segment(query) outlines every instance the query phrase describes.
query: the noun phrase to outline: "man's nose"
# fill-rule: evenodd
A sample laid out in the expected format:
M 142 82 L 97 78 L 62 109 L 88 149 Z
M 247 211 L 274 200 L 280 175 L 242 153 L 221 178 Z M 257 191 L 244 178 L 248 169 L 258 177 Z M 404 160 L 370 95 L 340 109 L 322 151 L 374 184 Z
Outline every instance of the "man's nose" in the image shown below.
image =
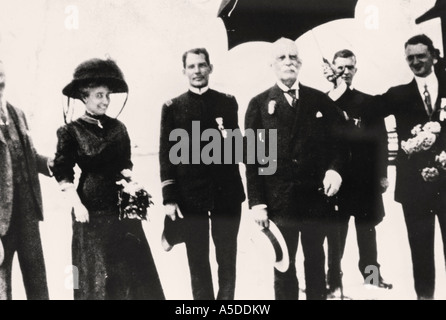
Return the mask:
M 292 65 L 292 59 L 288 56 L 286 56 L 284 60 L 284 63 L 287 65 Z

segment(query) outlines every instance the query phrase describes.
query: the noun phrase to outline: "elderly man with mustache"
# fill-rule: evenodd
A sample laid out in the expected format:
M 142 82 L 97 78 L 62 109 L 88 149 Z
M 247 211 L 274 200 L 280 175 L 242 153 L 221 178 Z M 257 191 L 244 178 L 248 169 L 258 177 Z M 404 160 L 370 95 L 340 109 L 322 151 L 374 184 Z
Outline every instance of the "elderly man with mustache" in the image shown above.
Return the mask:
M 261 227 L 268 228 L 271 219 L 278 227 L 283 235 L 289 251 L 289 268 L 285 273 L 275 270 L 274 286 L 276 299 L 290 300 L 299 298 L 299 284 L 296 273 L 295 261 L 300 234 L 305 260 L 306 299 L 311 300 L 326 300 L 325 275 L 325 257 L 323 245 L 326 234 L 326 224 L 328 216 L 333 212 L 333 198 L 339 190 L 342 182 L 341 171 L 346 159 L 346 153 L 340 143 L 338 133 L 345 123 L 342 113 L 325 94 L 300 83 L 298 76 L 302 64 L 295 42 L 289 39 L 281 38 L 273 44 L 271 66 L 277 78 L 276 85 L 253 98 L 248 107 L 245 120 L 245 129 L 259 130 L 266 129 L 265 141 L 269 141 L 268 136 L 273 130 L 277 130 L 277 171 L 271 175 L 260 175 L 263 163 L 247 164 L 248 200 L 254 219 Z

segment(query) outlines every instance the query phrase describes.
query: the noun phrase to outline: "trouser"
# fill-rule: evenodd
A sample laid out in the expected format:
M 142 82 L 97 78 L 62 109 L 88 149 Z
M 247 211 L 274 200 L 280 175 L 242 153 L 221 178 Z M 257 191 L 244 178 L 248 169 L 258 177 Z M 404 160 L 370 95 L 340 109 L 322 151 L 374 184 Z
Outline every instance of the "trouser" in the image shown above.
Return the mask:
M 215 247 L 216 258 L 218 266 L 218 279 L 219 287 L 217 299 L 225 300 L 233 300 L 235 292 L 236 274 L 237 238 L 240 224 L 241 212 L 241 203 L 230 204 L 220 204 L 210 212 L 211 228 L 212 237 Z M 209 213 L 205 211 L 185 209 L 183 207 L 182 212 L 184 216 L 184 236 L 191 277 L 192 292 L 194 300 L 211 300 L 215 299 L 209 257 Z
M 12 300 L 12 295 L 11 280 L 13 259 L 16 251 L 17 253 L 26 294 L 28 300 L 48 300 L 49 298 L 44 260 L 38 221 L 21 216 L 25 212 L 14 212 L 8 232 L 2 239 L 5 253 L 4 263 L 0 267 L 0 300 Z
M 338 214 L 337 219 L 332 222 L 328 227 L 327 239 L 328 253 L 328 263 L 327 282 L 329 287 L 334 289 L 342 287 L 342 269 L 341 264 L 345 249 L 347 235 L 350 217 L 349 215 L 342 215 L 338 213 L 333 214 Z M 362 221 L 360 217 L 355 218 L 356 235 L 359 253 L 359 260 L 358 267 L 364 279 L 367 279 L 371 271 L 368 267 L 375 267 L 379 273 L 380 266 L 378 262 L 376 232 L 375 225 L 372 223 Z
M 403 210 L 409 239 L 409 243 L 411 251 L 415 289 L 417 295 L 419 299 L 433 299 L 435 290 L 435 264 L 434 249 L 435 227 L 435 216 L 438 216 L 442 236 L 444 255 L 444 259 L 446 256 L 446 213 L 443 209 L 435 214 L 435 212 L 412 203 L 403 203 Z
M 296 224 L 278 224 L 278 227 L 282 234 L 288 247 L 290 263 L 289 269 L 284 273 L 274 269 L 274 282 L 275 296 L 276 300 L 297 300 L 299 297 L 299 284 L 295 265 L 299 239 L 299 234 L 301 237 L 302 246 L 304 257 L 304 262 L 306 289 L 306 296 L 307 300 L 322 300 L 326 299 L 325 277 L 325 255 L 323 245 L 326 234 L 324 225 L 318 222 L 308 222 Z

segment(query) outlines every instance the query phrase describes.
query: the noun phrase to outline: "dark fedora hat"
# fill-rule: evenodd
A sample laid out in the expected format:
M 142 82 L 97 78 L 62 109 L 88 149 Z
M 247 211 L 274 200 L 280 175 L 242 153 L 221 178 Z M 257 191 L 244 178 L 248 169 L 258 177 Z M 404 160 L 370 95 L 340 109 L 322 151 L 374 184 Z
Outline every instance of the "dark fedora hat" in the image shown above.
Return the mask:
M 273 262 L 275 269 L 283 273 L 287 271 L 289 267 L 290 262 L 289 258 L 289 254 L 287 246 L 282 234 L 279 229 L 274 223 L 273 221 L 269 220 L 269 227 L 261 229 L 260 232 L 258 230 L 252 234 L 252 238 L 251 239 L 258 248 L 264 253 L 268 248 L 265 247 L 265 242 L 268 247 L 272 249 L 273 255 Z
M 94 58 L 83 62 L 76 68 L 73 75 L 73 79 L 61 92 L 66 96 L 76 99 L 81 99 L 80 88 L 92 82 L 95 82 L 107 85 L 113 93 L 128 93 L 128 86 L 124 78 L 123 73 L 114 60 L 108 59 L 105 60 Z

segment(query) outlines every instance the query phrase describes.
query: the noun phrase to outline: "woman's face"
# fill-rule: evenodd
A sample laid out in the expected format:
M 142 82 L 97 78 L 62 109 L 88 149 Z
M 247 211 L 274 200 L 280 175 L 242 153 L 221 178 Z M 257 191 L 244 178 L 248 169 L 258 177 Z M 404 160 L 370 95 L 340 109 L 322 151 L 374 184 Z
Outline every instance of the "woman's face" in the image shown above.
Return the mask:
M 110 101 L 110 96 L 111 92 L 107 86 L 100 86 L 98 87 L 89 89 L 89 94 L 84 100 L 85 105 L 88 112 L 94 115 L 104 115 L 108 108 Z

